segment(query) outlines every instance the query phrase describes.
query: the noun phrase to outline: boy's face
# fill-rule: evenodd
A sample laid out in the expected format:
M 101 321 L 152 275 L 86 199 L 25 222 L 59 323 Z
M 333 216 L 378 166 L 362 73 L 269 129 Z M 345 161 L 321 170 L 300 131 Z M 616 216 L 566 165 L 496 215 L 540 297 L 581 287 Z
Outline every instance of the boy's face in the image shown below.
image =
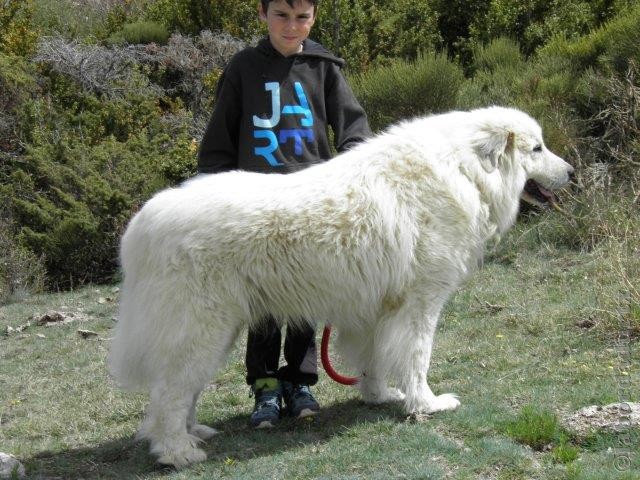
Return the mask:
M 316 12 L 314 6 L 306 0 L 299 0 L 294 3 L 294 8 L 290 7 L 285 0 L 274 0 L 269 3 L 265 13 L 261 2 L 259 7 L 260 13 L 260 18 L 267 23 L 269 37 L 272 44 L 283 56 L 287 56 L 300 52 L 302 47 L 302 43 L 308 36 L 316 18 Z

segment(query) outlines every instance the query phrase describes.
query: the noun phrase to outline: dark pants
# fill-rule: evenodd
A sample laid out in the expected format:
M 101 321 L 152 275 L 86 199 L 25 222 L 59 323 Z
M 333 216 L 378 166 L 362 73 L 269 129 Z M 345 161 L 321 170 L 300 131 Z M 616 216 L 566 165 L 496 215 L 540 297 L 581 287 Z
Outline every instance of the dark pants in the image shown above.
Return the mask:
M 249 330 L 246 355 L 247 384 L 252 385 L 256 379 L 262 378 L 273 377 L 296 384 L 304 384 L 313 385 L 318 381 L 315 335 L 314 329 L 307 325 L 300 327 L 293 327 L 287 326 L 284 347 L 285 366 L 279 368 L 279 363 L 281 347 L 281 329 L 274 319 L 269 317 L 262 322 L 258 327 Z

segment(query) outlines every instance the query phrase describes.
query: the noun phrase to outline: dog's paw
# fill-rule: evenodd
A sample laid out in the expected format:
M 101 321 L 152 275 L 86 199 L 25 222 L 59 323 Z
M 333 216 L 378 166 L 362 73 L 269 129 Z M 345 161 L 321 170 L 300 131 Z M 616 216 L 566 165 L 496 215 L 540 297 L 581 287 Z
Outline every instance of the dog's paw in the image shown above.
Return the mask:
M 204 441 L 211 439 L 214 436 L 219 433 L 218 431 L 213 428 L 200 424 L 195 424 L 189 429 L 189 433 L 195 436 Z
M 443 394 L 438 396 L 431 396 L 427 399 L 413 399 L 414 401 L 407 399 L 405 404 L 406 412 L 410 415 L 425 415 L 440 411 L 454 410 L 460 406 L 460 402 L 455 394 Z
M 446 394 L 442 394 L 437 396 L 429 402 L 428 409 L 429 411 L 425 413 L 431 413 L 441 411 L 453 410 L 457 409 L 460 405 L 457 395 L 448 393 Z
M 184 449 L 179 452 L 173 452 L 164 454 L 157 459 L 158 464 L 171 465 L 178 469 L 183 468 L 195 463 L 204 462 L 207 458 L 206 453 L 201 449 L 194 447 L 188 449 Z
M 196 446 L 202 441 L 197 437 L 193 435 L 186 435 L 173 438 L 170 442 L 166 439 L 160 443 L 156 444 L 152 444 L 151 453 L 159 456 L 156 462 L 166 465 L 171 465 L 179 469 L 195 463 L 204 462 L 207 458 L 205 451 Z

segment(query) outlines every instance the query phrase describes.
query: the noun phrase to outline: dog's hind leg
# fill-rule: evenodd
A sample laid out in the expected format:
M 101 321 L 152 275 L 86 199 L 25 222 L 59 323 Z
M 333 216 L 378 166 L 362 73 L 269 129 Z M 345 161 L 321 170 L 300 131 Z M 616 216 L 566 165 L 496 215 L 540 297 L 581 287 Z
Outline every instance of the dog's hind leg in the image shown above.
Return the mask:
M 344 330 L 339 331 L 336 347 L 341 356 L 352 369 L 361 374 L 358 385 L 362 398 L 366 403 L 377 404 L 393 401 L 399 401 L 404 399 L 404 394 L 397 389 L 388 387 L 386 377 L 387 372 L 376 353 L 375 336 L 368 337 L 359 331 Z
M 147 439 L 150 443 L 150 452 L 158 457 L 158 463 L 172 465 L 178 468 L 206 460 L 206 453 L 197 446 L 202 440 L 187 431 L 187 420 L 196 392 L 168 378 L 168 382 L 161 381 L 151 387 L 150 402 L 147 408 L 145 419 L 138 433 L 137 439 Z
M 208 378 L 211 378 L 221 365 L 223 365 L 230 351 L 233 346 L 238 335 L 239 327 L 237 326 L 224 330 L 225 335 L 221 330 L 216 337 L 217 341 L 215 351 L 210 354 L 213 358 L 213 363 L 210 368 L 212 373 Z M 219 432 L 217 430 L 206 425 L 197 423 L 196 410 L 197 401 L 203 389 L 194 394 L 192 403 L 187 418 L 187 431 L 191 434 L 205 441 L 210 439 Z
M 180 339 L 172 344 L 171 355 L 166 358 L 157 358 L 159 365 L 150 388 L 150 400 L 145 419 L 137 437 L 149 440 L 151 453 L 158 456 L 158 463 L 173 465 L 178 468 L 206 460 L 206 453 L 198 446 L 202 441 L 211 438 L 216 432 L 213 428 L 196 423 L 196 402 L 206 382 L 212 379 L 215 373 L 223 363 L 237 336 L 238 328 L 212 320 L 218 327 L 214 332 L 204 329 L 182 329 Z

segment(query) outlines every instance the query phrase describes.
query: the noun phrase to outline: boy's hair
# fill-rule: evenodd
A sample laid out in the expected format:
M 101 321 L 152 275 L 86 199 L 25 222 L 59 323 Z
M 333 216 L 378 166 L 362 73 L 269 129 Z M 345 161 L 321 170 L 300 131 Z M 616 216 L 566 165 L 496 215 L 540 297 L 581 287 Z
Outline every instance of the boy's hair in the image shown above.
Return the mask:
M 261 0 L 261 2 L 264 12 L 267 12 L 269 4 L 275 0 Z M 307 1 L 311 4 L 312 4 L 314 8 L 314 12 L 316 11 L 319 1 L 320 0 L 305 0 Z M 288 5 L 292 8 L 294 8 L 294 4 L 299 1 L 302 1 L 300 0 L 285 0 Z

